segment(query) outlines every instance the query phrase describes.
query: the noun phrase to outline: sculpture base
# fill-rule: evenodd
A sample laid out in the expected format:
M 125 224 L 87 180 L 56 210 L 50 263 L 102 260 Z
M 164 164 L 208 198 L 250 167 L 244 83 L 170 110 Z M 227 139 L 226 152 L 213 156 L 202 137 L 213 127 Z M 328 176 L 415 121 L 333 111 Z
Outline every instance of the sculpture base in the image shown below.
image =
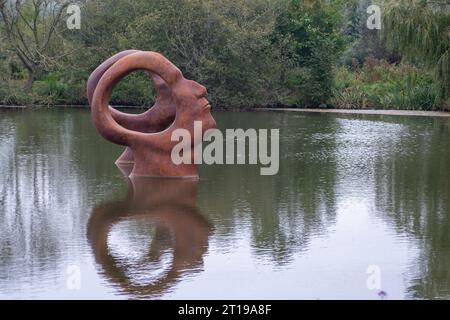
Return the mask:
M 122 154 L 119 157 L 116 161 L 115 163 L 118 164 L 132 164 L 134 163 L 134 159 L 132 150 L 128 147 L 126 147 Z
M 192 164 L 174 164 L 169 154 L 163 153 L 157 153 L 146 148 L 132 148 L 134 155 L 135 161 L 133 169 L 129 177 L 147 177 L 170 178 L 179 178 L 198 179 L 198 170 L 196 165 Z

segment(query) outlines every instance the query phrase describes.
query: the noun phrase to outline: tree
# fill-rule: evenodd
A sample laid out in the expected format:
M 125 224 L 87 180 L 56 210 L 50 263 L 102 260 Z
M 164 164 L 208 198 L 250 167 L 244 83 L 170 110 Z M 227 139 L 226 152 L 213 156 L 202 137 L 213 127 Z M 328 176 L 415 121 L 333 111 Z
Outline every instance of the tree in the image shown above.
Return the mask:
M 145 5 L 144 13 L 129 24 L 124 42 L 129 47 L 158 51 L 164 54 L 180 68 L 188 78 L 192 78 L 208 87 L 208 98 L 216 105 L 229 106 L 256 105 L 268 105 L 277 103 L 284 85 L 279 76 L 282 68 L 287 68 L 281 59 L 279 46 L 273 45 L 272 40 L 276 18 L 281 9 L 278 1 L 258 0 L 238 0 L 231 2 L 227 0 L 174 0 L 172 1 L 152 1 Z
M 360 66 L 366 59 L 370 57 L 382 60 L 386 60 L 391 63 L 396 63 L 400 61 L 401 57 L 394 51 L 388 49 L 380 37 L 380 32 L 376 29 L 369 29 L 367 26 L 368 15 L 367 10 L 370 5 L 377 3 L 372 0 L 350 0 L 344 4 L 344 25 L 343 32 L 347 37 L 350 42 L 341 59 L 344 64 L 351 67 L 357 66 L 355 64 L 356 60 Z
M 383 23 L 382 30 L 384 38 L 391 47 L 399 50 L 400 53 L 413 61 L 419 59 L 434 72 L 436 87 L 436 97 L 440 104 L 446 105 L 450 90 L 450 16 L 449 3 L 442 0 L 437 1 L 423 0 L 390 0 L 385 3 L 383 17 Z
M 332 79 L 332 68 L 344 46 L 344 38 L 340 29 L 341 23 L 342 2 L 322 0 L 315 1 L 307 0 L 287 0 L 287 8 L 277 17 L 277 41 L 283 40 L 288 42 L 289 49 L 285 51 L 289 58 L 294 64 L 289 73 L 286 86 L 291 89 L 290 98 L 290 104 L 313 106 L 324 104 L 331 95 Z
M 67 7 L 74 1 L 64 0 L 57 1 L 51 0 L 0 0 L 0 17 L 1 29 L 6 38 L 8 48 L 15 53 L 20 60 L 24 67 L 28 72 L 28 79 L 25 86 L 26 92 L 31 92 L 33 83 L 39 73 L 40 72 L 53 66 L 65 55 L 63 41 L 59 33 L 65 18 Z

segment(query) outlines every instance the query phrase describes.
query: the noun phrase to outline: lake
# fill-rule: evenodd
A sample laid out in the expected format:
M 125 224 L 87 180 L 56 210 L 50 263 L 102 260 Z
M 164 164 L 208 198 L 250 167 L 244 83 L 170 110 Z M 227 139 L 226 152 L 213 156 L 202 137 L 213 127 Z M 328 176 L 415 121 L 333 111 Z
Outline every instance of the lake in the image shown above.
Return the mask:
M 394 299 L 450 298 L 450 143 L 448 118 L 263 112 L 213 112 L 219 128 L 280 128 L 280 167 L 277 176 L 260 176 L 260 165 L 200 165 L 200 180 L 154 179 L 128 180 L 125 175 L 129 168 L 119 168 L 113 163 L 124 149 L 101 138 L 92 125 L 89 109 L 72 109 L 0 110 L 0 298 L 111 299 L 147 298 L 182 299 Z

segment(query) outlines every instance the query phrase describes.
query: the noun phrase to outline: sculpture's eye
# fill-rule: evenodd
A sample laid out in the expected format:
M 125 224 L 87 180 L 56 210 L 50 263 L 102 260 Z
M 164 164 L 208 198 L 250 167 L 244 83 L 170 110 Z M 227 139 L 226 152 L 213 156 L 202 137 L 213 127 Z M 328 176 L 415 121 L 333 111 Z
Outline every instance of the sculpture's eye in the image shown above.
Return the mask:
M 201 97 L 206 97 L 207 93 L 207 91 L 206 87 L 205 87 L 201 85 L 200 84 L 201 90 L 200 88 L 201 93 Z
M 204 98 L 207 94 L 207 90 L 204 86 L 197 83 L 197 82 L 190 80 L 194 95 L 198 98 Z

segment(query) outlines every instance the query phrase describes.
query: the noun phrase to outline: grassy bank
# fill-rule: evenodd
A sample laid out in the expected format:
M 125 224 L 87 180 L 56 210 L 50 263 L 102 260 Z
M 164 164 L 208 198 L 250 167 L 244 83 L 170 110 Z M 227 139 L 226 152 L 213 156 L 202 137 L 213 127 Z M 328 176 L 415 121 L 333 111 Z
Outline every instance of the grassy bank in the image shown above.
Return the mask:
M 424 70 L 406 63 L 390 64 L 384 60 L 380 60 L 369 57 L 360 65 L 355 61 L 352 67 L 342 65 L 334 68 L 333 77 L 332 95 L 319 107 L 324 108 L 349 109 L 378 109 L 401 110 L 447 110 L 447 106 L 440 104 L 436 98 L 432 75 Z M 57 75 L 51 74 L 45 78 L 34 82 L 33 89 L 29 95 L 23 91 L 24 80 L 9 80 L 0 89 L 0 105 L 36 106 L 75 105 L 87 105 L 84 82 L 74 83 L 64 83 Z M 148 106 L 153 103 L 154 97 L 151 82 L 144 77 L 138 75 L 131 77 L 120 83 L 113 93 L 110 103 L 114 105 L 140 107 Z M 248 109 L 253 107 L 264 108 L 303 108 L 308 106 L 303 105 L 278 103 L 275 105 L 271 104 L 254 106 L 217 106 L 223 109 Z
M 351 68 L 344 66 L 336 67 L 335 74 L 335 83 L 332 96 L 328 103 L 335 108 L 354 109 L 383 109 L 406 110 L 446 110 L 447 106 L 436 99 L 436 95 L 432 75 L 424 70 L 408 64 L 402 63 L 397 65 L 389 63 L 383 60 L 379 60 L 372 58 L 368 58 L 361 66 L 356 64 Z

